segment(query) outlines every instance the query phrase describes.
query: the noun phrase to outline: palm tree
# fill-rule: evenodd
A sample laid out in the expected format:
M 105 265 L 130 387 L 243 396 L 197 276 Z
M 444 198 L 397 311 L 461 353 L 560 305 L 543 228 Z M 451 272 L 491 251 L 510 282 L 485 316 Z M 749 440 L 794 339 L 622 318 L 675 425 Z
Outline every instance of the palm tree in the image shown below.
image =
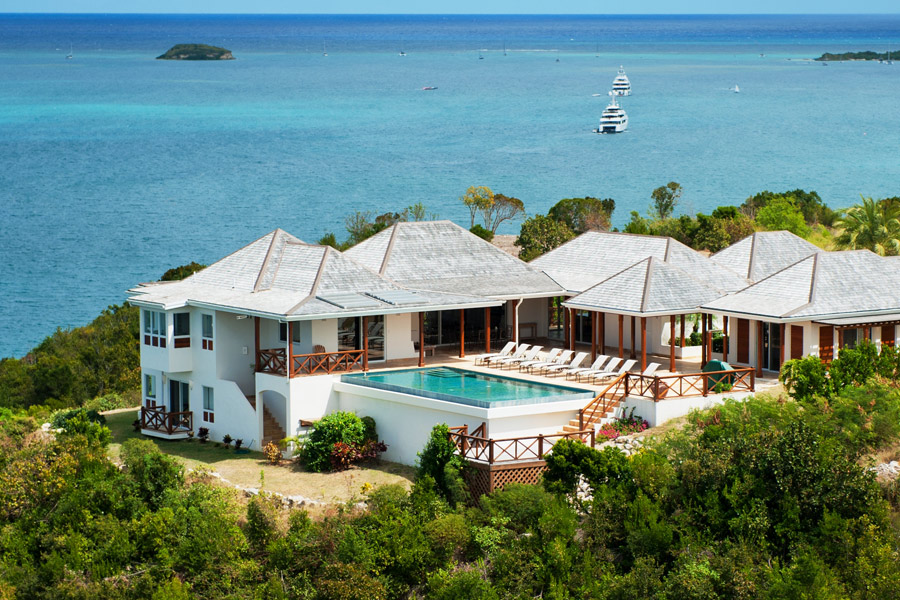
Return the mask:
M 862 202 L 846 210 L 845 214 L 836 221 L 835 225 L 843 230 L 835 240 L 838 247 L 842 249 L 867 249 L 883 256 L 892 256 L 900 254 L 900 207 L 897 202 L 882 200 L 876 201 L 871 198 L 861 196 Z

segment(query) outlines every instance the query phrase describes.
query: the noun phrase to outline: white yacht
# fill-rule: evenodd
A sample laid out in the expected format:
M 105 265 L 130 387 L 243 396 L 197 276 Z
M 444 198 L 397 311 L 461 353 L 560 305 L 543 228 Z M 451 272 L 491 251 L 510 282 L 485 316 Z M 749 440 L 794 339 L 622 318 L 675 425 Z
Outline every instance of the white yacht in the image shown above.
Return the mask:
M 620 66 L 618 73 L 613 82 L 612 87 L 612 92 L 617 96 L 629 96 L 631 93 L 631 87 L 630 82 L 624 71 L 624 67 Z
M 603 134 L 608 133 L 618 133 L 623 132 L 627 129 L 628 119 L 626 112 L 620 107 L 616 98 L 616 94 L 610 92 L 611 99 L 610 103 L 601 115 L 600 124 L 599 128 L 594 130 L 595 133 Z

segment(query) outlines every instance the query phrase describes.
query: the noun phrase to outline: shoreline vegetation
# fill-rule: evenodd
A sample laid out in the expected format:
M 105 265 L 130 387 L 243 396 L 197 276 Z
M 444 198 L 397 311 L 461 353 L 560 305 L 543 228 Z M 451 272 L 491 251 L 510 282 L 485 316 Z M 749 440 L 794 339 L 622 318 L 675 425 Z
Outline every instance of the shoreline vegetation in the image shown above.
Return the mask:
M 188 60 L 193 61 L 216 60 L 234 60 L 235 58 L 230 50 L 224 48 L 203 44 L 177 44 L 155 59 L 160 60 Z
M 874 61 L 872 60 L 883 61 L 892 60 L 890 52 L 880 53 L 872 51 L 858 51 L 860 52 L 830 53 L 826 53 L 812 60 L 819 61 L 829 61 L 833 62 L 848 61 Z

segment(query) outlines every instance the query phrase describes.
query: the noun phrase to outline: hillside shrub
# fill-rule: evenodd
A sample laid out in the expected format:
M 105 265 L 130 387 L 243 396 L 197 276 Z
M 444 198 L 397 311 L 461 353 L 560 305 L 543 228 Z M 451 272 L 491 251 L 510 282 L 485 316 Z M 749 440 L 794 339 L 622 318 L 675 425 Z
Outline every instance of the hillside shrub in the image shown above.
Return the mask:
M 160 502 L 167 490 L 173 490 L 179 488 L 184 480 L 183 466 L 173 457 L 162 453 L 154 443 L 149 440 L 141 439 L 129 439 L 123 443 L 121 451 L 121 458 L 138 495 L 146 502 L 152 504 Z
M 457 454 L 455 446 L 449 437 L 449 427 L 445 424 L 438 424 L 433 427 L 428 441 L 422 451 L 418 453 L 417 470 L 417 478 L 427 476 L 433 479 L 438 492 L 453 505 L 467 500 L 468 490 L 463 478 L 463 471 L 467 465 L 465 459 Z
M 70 421 L 82 415 L 90 421 L 101 425 L 105 425 L 106 421 L 105 417 L 95 410 L 89 410 L 85 408 L 74 408 L 76 409 L 60 410 L 55 412 L 52 416 L 50 422 L 52 428 L 57 429 L 65 429 Z
M 802 402 L 813 400 L 817 397 L 825 398 L 830 397 L 832 390 L 832 383 L 828 376 L 827 367 L 818 356 L 811 356 L 789 360 L 782 365 L 778 379 L 783 383 L 791 397 Z
M 374 419 L 368 416 L 365 420 L 353 413 L 339 411 L 325 416 L 321 420 L 314 422 L 308 435 L 302 442 L 297 456 L 299 461 L 308 469 L 315 472 L 344 469 L 357 462 L 373 458 L 387 449 L 383 443 L 378 442 Z

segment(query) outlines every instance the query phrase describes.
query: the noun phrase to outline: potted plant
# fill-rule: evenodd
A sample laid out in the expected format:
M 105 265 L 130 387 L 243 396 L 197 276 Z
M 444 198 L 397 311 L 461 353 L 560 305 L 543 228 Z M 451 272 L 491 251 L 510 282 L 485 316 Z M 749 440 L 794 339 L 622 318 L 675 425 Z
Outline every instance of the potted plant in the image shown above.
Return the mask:
M 241 453 L 241 448 L 243 444 L 243 440 L 241 439 L 235 439 L 234 442 L 235 449 L 235 453 Z
M 200 443 L 204 443 L 208 442 L 209 436 L 209 429 L 206 427 L 200 427 L 198 430 L 198 436 Z
M 224 434 L 222 441 L 226 449 L 230 448 L 230 445 L 232 441 L 232 437 L 228 434 L 226 434 L 225 436 Z

